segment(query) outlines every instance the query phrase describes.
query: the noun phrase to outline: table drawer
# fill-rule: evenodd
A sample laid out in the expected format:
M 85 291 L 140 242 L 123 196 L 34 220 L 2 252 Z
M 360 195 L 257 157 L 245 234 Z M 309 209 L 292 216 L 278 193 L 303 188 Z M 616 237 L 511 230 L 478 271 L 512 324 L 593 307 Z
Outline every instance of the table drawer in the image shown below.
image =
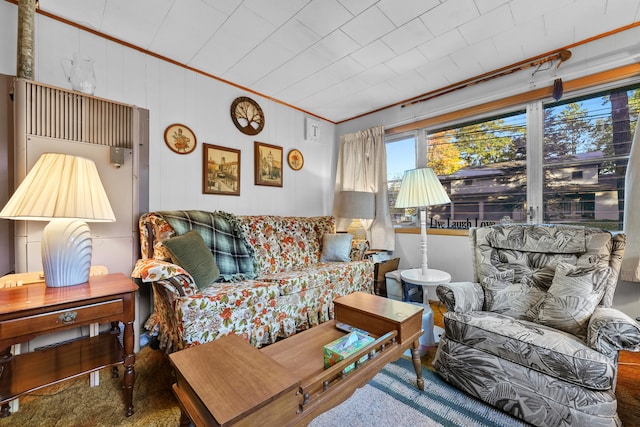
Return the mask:
M 80 306 L 38 315 L 30 316 L 17 319 L 0 322 L 0 339 L 50 331 L 60 328 L 70 326 L 91 324 L 93 320 L 116 315 L 123 313 L 124 306 L 122 298 L 114 300 Z

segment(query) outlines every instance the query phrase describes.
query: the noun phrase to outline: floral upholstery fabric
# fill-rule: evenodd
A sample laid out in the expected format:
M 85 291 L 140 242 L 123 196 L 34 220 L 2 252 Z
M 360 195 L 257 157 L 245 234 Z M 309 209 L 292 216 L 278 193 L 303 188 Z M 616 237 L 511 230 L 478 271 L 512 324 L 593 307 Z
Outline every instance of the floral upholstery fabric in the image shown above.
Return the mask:
M 470 229 L 474 281 L 438 285 L 437 294 L 450 311 L 444 314 L 445 332 L 441 338 L 433 365 L 444 379 L 476 397 L 536 426 L 618 426 L 620 422 L 616 412 L 615 385 L 619 350 L 640 351 L 640 324 L 611 306 L 625 244 L 625 236 L 592 228 L 557 225 L 500 224 L 500 225 Z
M 152 283 L 155 312 L 145 327 L 157 331 L 161 347 L 168 352 L 207 342 L 229 334 L 242 336 L 255 346 L 259 347 L 331 319 L 334 315 L 333 299 L 356 291 L 373 292 L 373 263 L 369 261 L 358 261 L 342 263 L 318 263 L 323 233 L 335 232 L 334 218 L 329 216 L 312 218 L 267 216 L 235 216 L 246 243 L 251 246 L 254 258 L 252 264 L 256 276 L 253 280 L 240 276 L 219 282 L 198 290 L 191 276 L 183 269 L 167 261 L 162 250 L 162 241 L 178 234 L 164 218 L 172 214 L 152 212 L 142 216 L 139 221 L 142 259 L 138 261 L 132 275 Z M 352 253 L 361 260 L 368 247 L 367 241 L 355 243 Z M 192 219 L 196 211 L 180 211 Z

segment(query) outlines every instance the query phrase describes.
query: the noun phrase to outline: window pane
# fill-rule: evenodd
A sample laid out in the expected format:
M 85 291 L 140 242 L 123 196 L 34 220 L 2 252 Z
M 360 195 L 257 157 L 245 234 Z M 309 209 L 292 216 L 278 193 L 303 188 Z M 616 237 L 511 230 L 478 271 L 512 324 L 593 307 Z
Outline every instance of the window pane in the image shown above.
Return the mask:
M 434 132 L 428 134 L 427 166 L 432 167 L 439 177 L 451 199 L 451 205 L 432 207 L 429 227 L 452 228 L 465 228 L 490 224 L 506 218 L 517 222 L 525 220 L 524 208 L 526 200 L 526 115 L 523 110 L 509 115 L 488 119 Z
M 640 101 L 640 91 L 635 88 L 626 88 L 551 104 L 545 107 L 544 142 L 544 180 L 543 197 L 544 221 L 552 223 L 572 223 L 588 225 L 613 230 L 622 230 L 623 224 L 625 174 Z
M 393 139 L 386 140 L 387 168 L 388 198 L 391 217 L 394 225 L 400 226 L 411 227 L 415 226 L 414 218 L 415 214 L 415 210 L 395 209 L 395 203 L 404 171 L 416 168 L 416 139 L 415 135 L 411 135 Z

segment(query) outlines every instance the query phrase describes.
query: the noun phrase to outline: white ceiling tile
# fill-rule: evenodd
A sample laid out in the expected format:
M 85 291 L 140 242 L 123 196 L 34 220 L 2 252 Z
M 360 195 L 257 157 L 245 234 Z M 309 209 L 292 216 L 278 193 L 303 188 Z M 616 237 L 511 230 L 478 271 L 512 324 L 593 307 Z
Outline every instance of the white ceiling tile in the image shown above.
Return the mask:
M 378 2 L 378 0 L 338 0 L 351 14 L 356 15 L 362 13 L 362 12 Z M 315 0 L 320 2 L 321 0 Z
M 420 17 L 434 36 L 438 36 L 458 27 L 469 21 L 480 16 L 478 11 L 474 4 L 473 0 L 449 0 L 425 13 Z
M 481 14 L 485 14 L 497 8 L 502 5 L 509 3 L 512 0 L 475 0 L 476 6 Z
M 396 26 L 400 26 L 413 19 L 421 15 L 440 4 L 440 0 L 403 0 L 400 7 L 397 0 L 381 0 L 376 5 Z
M 285 48 L 295 53 L 298 53 L 309 47 L 321 39 L 319 36 L 294 18 L 280 27 L 273 33 L 269 36 L 269 40 L 280 47 Z
M 231 15 L 240 5 L 245 0 L 226 0 L 222 1 L 218 0 L 200 0 L 204 3 L 219 10 L 227 15 Z
M 223 75 L 226 79 L 230 79 L 235 83 L 245 86 L 250 87 L 256 82 L 275 70 L 283 64 L 293 58 L 295 54 L 267 40 L 256 48 L 251 55 L 245 56 L 228 69 Z
M 144 0 L 136 1 L 135 7 L 131 9 L 129 0 L 111 0 L 106 3 L 105 11 L 100 30 L 107 34 L 115 36 L 120 39 L 134 44 L 143 48 L 148 49 L 156 33 L 159 23 L 163 21 L 174 0 L 163 0 L 159 1 L 151 0 Z
M 149 46 L 151 50 L 181 62 L 188 63 L 200 48 L 215 32 L 224 22 L 228 18 L 223 13 L 216 10 L 198 0 L 182 0 L 173 4 L 169 12 L 158 29 L 155 37 Z M 185 22 L 189 25 L 175 25 L 179 22 Z
M 544 15 L 545 14 L 553 14 L 557 10 L 567 5 L 575 4 L 575 0 L 537 0 L 533 1 L 529 0 L 512 0 L 509 5 L 516 24 L 519 24 Z
M 368 45 L 352 53 L 351 57 L 367 68 L 372 67 L 396 56 L 395 52 L 393 50 L 380 40 L 376 40 Z
M 383 82 L 391 79 L 397 76 L 397 73 L 384 64 L 379 64 L 363 72 L 358 76 L 365 82 L 372 86 Z
M 340 30 L 337 30 L 324 38 L 309 48 L 307 52 L 312 55 L 322 58 L 326 58 L 329 62 L 333 62 L 346 56 L 352 53 L 359 47 L 356 42 L 355 42 Z
M 514 28 L 515 24 L 513 20 L 511 12 L 508 6 L 502 6 L 487 13 L 459 27 L 460 32 L 469 43 L 475 43 Z
M 412 70 L 423 65 L 428 61 L 426 59 L 418 49 L 413 49 L 405 53 L 389 60 L 384 62 L 386 65 L 397 73 L 401 74 L 409 70 Z
M 497 68 L 511 64 L 506 57 L 499 55 L 499 53 L 491 40 L 485 40 L 458 51 L 451 54 L 451 57 L 459 67 L 461 70 L 478 64 L 484 72 L 491 71 L 491 69 L 486 69 L 483 65 L 487 60 L 501 64 Z
M 433 35 L 429 31 L 421 20 L 417 18 L 412 20 L 382 37 L 382 41 L 391 48 L 398 54 L 403 53 L 428 41 L 433 39 Z
M 343 31 L 362 46 L 366 45 L 378 38 L 391 31 L 395 28 L 394 24 L 376 7 L 372 7 L 342 26 Z
M 256 14 L 277 27 L 282 25 L 290 19 L 294 15 L 308 4 L 310 0 L 289 0 L 285 1 L 269 2 L 262 0 L 244 0 L 243 5 L 254 12 Z
M 459 72 L 459 67 L 451 58 L 447 56 L 434 61 L 431 61 L 428 63 L 416 68 L 415 71 L 419 74 L 426 80 L 430 80 L 450 74 Z
M 317 1 L 311 2 L 294 17 L 307 27 L 322 37 L 326 36 L 353 18 L 353 15 L 336 0 L 327 0 Z
M 429 60 L 433 60 L 441 58 L 448 55 L 453 52 L 465 48 L 469 45 L 465 39 L 463 38 L 458 29 L 454 29 L 436 38 L 425 43 L 418 47 L 421 53 Z

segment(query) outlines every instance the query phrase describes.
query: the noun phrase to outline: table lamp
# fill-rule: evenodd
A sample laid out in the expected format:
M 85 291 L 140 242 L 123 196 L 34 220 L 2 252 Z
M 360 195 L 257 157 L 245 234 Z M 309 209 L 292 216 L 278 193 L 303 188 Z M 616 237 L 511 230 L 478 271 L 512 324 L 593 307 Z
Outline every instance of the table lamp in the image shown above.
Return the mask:
M 419 208 L 420 212 L 422 261 L 421 266 L 422 275 L 426 276 L 428 268 L 427 251 L 426 216 L 426 207 L 447 204 L 451 202 L 444 188 L 435 173 L 431 168 L 417 168 L 419 169 L 408 170 L 404 172 L 400 188 L 395 205 L 396 208 Z
M 371 192 L 355 191 L 341 191 L 338 195 L 336 216 L 340 218 L 346 218 L 353 219 L 347 232 L 353 235 L 355 239 L 364 240 L 368 240 L 365 230 L 360 220 L 365 219 L 375 219 L 375 194 Z
M 58 287 L 82 284 L 88 281 L 91 264 L 92 242 L 89 228 L 85 222 L 115 222 L 115 217 L 100 179 L 94 162 L 84 158 L 57 153 L 46 153 L 41 156 L 14 193 L 0 213 L 0 218 L 19 220 L 50 221 L 43 231 L 41 251 L 45 282 L 48 287 Z

